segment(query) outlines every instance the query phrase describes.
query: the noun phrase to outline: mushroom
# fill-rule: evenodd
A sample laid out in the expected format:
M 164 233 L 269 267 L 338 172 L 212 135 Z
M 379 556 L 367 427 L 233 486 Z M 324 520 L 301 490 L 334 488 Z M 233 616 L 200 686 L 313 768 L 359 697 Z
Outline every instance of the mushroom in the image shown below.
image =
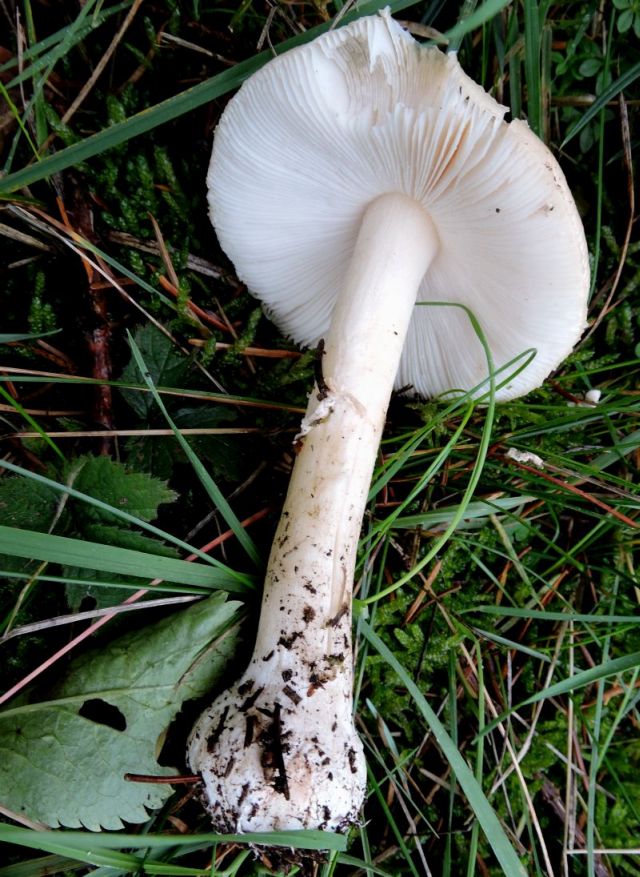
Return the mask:
M 554 157 L 522 121 L 504 122 L 505 110 L 463 72 L 455 56 L 417 43 L 385 12 L 330 32 L 270 62 L 246 82 L 228 105 L 217 129 L 208 180 L 211 216 L 220 242 L 239 274 L 283 332 L 305 346 L 325 341 L 321 375 L 310 397 L 288 492 L 268 563 L 259 628 L 253 655 L 241 679 L 200 716 L 188 743 L 188 761 L 202 775 L 208 807 L 217 830 L 250 832 L 310 828 L 344 831 L 358 820 L 366 788 L 365 756 L 352 719 L 351 599 L 358 538 L 389 399 L 394 385 L 427 396 L 477 388 L 487 377 L 486 355 L 461 309 L 416 306 L 416 302 L 457 302 L 472 310 L 483 328 L 497 369 L 505 367 L 527 349 L 536 348 L 534 361 L 500 385 L 496 397 L 507 400 L 537 387 L 571 350 L 585 324 L 589 268 L 584 232 L 567 184 Z

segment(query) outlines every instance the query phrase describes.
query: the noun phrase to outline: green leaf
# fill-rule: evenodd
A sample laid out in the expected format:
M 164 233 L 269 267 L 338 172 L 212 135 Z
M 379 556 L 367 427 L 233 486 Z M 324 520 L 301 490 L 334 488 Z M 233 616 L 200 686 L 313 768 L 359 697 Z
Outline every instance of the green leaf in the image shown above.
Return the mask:
M 229 435 L 212 435 L 190 436 L 190 443 L 196 454 L 207 463 L 214 477 L 237 483 L 243 479 L 243 458 L 250 458 L 252 443 L 251 436 Z M 129 439 L 126 444 L 128 462 L 137 468 L 153 473 L 156 477 L 167 478 L 171 476 L 175 464 L 188 462 L 180 447 L 173 436 L 163 437 L 148 437 L 141 435 Z M 217 405 L 205 405 L 197 407 L 185 407 L 176 411 L 173 420 L 178 428 L 223 428 L 237 421 L 236 413 Z
M 137 531 L 100 523 L 96 523 L 86 526 L 84 533 L 89 539 L 105 545 L 109 545 L 166 557 L 179 558 L 178 553 L 176 549 L 161 542 L 157 539 L 147 536 Z
M 72 463 L 73 472 L 77 472 L 73 482 L 76 489 L 112 506 L 123 509 L 144 521 L 151 521 L 157 517 L 159 504 L 175 501 L 176 494 L 167 488 L 166 483 L 146 473 L 128 471 L 122 464 L 103 456 L 86 456 Z M 113 520 L 113 516 L 98 507 L 82 507 L 82 516 L 99 520 Z
M 161 332 L 151 323 L 147 323 L 135 332 L 135 341 L 144 359 L 148 371 L 156 386 L 170 386 L 179 387 L 188 373 L 190 361 L 177 352 L 171 340 Z M 155 406 L 152 396 L 148 393 L 144 393 L 123 389 L 122 394 L 129 405 L 141 418 L 146 419 Z M 121 380 L 130 383 L 136 383 L 139 379 L 139 370 L 132 356 L 121 374 Z
M 579 66 L 579 71 L 582 76 L 589 77 L 596 75 L 601 69 L 603 65 L 603 60 L 600 58 L 589 58 L 581 63 Z
M 55 492 L 45 485 L 34 481 L 27 481 L 23 478 L 8 476 L 0 479 L 0 519 L 6 526 L 46 531 L 51 524 L 59 500 Z
M 640 76 L 640 61 L 633 65 L 618 78 L 607 87 L 603 92 L 599 94 L 596 100 L 584 113 L 578 122 L 569 131 L 560 146 L 562 149 L 602 110 L 607 106 L 608 102 L 616 98 L 619 93 L 628 89 L 633 82 Z
M 237 435 L 204 435 L 191 437 L 190 444 L 199 457 L 206 460 L 213 475 L 217 478 L 222 478 L 227 481 L 237 481 L 241 480 L 243 454 L 250 454 L 249 450 L 252 446 L 252 438 L 248 436 L 241 436 Z M 237 414 L 232 410 L 209 406 L 179 408 L 173 420 L 178 428 L 223 428 L 237 422 Z
M 634 9 L 627 9 L 620 14 L 617 21 L 617 28 L 620 33 L 623 34 L 629 31 L 633 23 L 634 15 Z
M 0 800 L 10 809 L 51 826 L 85 827 L 94 831 L 123 828 L 123 822 L 138 823 L 148 820 L 148 811 L 159 808 L 173 792 L 168 785 L 131 783 L 124 780 L 125 772 L 170 776 L 176 771 L 159 765 L 156 759 L 164 733 L 185 700 L 202 696 L 220 679 L 236 646 L 239 605 L 218 594 L 152 626 L 122 636 L 109 645 L 74 660 L 64 681 L 52 691 L 50 701 L 23 705 L 0 713 Z M 104 723 L 111 720 L 121 731 Z

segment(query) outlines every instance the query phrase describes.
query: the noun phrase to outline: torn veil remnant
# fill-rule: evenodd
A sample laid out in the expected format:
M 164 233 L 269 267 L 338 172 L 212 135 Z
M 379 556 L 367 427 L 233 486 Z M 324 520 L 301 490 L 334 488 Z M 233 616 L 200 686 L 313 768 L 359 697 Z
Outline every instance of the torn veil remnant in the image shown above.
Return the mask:
M 217 829 L 243 832 L 312 828 L 344 831 L 359 818 L 366 787 L 365 761 L 352 718 L 351 599 L 358 536 L 392 387 L 411 385 L 417 394 L 431 396 L 456 389 L 470 390 L 487 378 L 485 354 L 465 314 L 458 308 L 415 308 L 416 301 L 459 302 L 475 313 L 500 368 L 531 347 L 538 352 L 533 362 L 497 390 L 501 400 L 532 390 L 568 353 L 584 328 L 589 274 L 586 245 L 579 217 L 563 176 L 551 153 L 522 122 L 504 123 L 505 110 L 464 74 L 455 57 L 418 44 L 385 12 L 335 30 L 270 62 L 244 84 L 223 115 L 216 133 L 209 178 L 211 215 L 220 241 L 239 274 L 282 330 L 302 344 L 315 345 L 324 337 L 323 387 L 312 392 L 301 432 L 303 436 L 268 565 L 259 630 L 253 656 L 242 678 L 202 714 L 192 733 L 187 754 L 192 769 L 202 774 L 208 806 Z

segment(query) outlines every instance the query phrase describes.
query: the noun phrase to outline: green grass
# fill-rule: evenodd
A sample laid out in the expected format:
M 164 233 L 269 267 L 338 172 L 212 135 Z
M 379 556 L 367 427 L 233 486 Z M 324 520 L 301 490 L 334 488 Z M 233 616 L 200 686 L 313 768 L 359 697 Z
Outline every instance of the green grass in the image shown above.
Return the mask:
M 357 722 L 367 753 L 369 780 L 365 819 L 349 839 L 315 833 L 267 838 L 275 846 L 331 850 L 315 874 L 330 875 L 633 875 L 640 870 L 640 634 L 637 584 L 640 336 L 640 247 L 634 240 L 631 160 L 637 144 L 639 58 L 623 3 L 490 0 L 455 5 L 397 0 L 389 4 L 397 18 L 436 28 L 439 43 L 457 50 L 464 68 L 545 139 L 565 170 L 584 222 L 593 270 L 588 332 L 560 370 L 527 398 L 497 405 L 493 396 L 505 374 L 493 374 L 482 405 L 462 396 L 446 401 L 393 401 L 362 531 L 355 608 Z M 20 58 L 12 23 L 3 44 L 15 52 L 0 65 L 1 224 L 47 243 L 47 251 L 2 236 L 3 322 L 0 338 L 0 413 L 4 443 L 0 499 L 0 631 L 38 623 L 40 630 L 0 640 L 7 689 L 42 669 L 53 654 L 82 654 L 84 623 L 49 625 L 58 616 L 117 605 L 153 580 L 159 596 L 202 595 L 223 587 L 246 601 L 249 620 L 258 614 L 259 585 L 293 458 L 292 442 L 313 376 L 313 353 L 290 358 L 292 347 L 263 316 L 219 249 L 206 217 L 204 183 L 213 129 L 228 96 L 272 55 L 262 30 L 279 53 L 316 36 L 346 9 L 344 22 L 388 3 L 282 3 L 267 23 L 263 4 L 165 0 L 141 7 L 104 73 L 67 125 L 61 119 L 116 33 L 132 3 L 43 6 L 23 0 Z M 282 870 L 250 855 L 245 837 L 213 836 L 205 813 L 186 786 L 129 832 L 45 831 L 2 811 L 0 877 L 58 874 L 258 875 Z M 62 656 L 4 709 L 46 701 L 68 666 Z M 97 647 L 157 617 L 152 608 L 119 615 L 88 638 Z M 105 455 L 115 461 L 110 483 L 79 489 L 78 463 Z M 181 770 L 185 736 L 199 705 L 190 705 L 182 723 L 170 728 L 165 756 Z M 112 369 L 99 365 L 94 332 L 106 326 Z M 139 431 L 102 442 L 87 434 L 110 420 L 114 429 Z M 515 458 L 511 449 L 542 459 L 545 468 Z M 273 358 L 243 355 L 245 346 L 273 351 Z M 204 50 L 159 41 L 163 32 Z M 602 392 L 597 405 L 584 400 L 593 388 Z M 144 435 L 149 428 L 169 430 L 164 438 Z M 244 651 L 229 669 L 230 682 L 244 659 Z M 509 370 L 526 367 L 528 351 Z M 254 628 L 245 626 L 247 655 Z

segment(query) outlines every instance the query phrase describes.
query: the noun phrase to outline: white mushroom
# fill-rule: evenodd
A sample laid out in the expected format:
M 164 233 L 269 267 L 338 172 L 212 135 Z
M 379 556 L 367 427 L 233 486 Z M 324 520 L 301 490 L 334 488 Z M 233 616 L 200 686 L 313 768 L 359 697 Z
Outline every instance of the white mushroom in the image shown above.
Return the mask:
M 331 32 L 272 61 L 250 79 L 228 105 L 217 129 L 209 177 L 211 215 L 220 241 L 239 274 L 282 330 L 302 344 L 314 345 L 324 337 L 323 384 L 314 388 L 303 424 L 303 438 L 268 565 L 257 642 L 245 675 L 201 716 L 189 740 L 188 762 L 203 777 L 208 805 L 217 829 L 247 832 L 311 827 L 343 831 L 358 819 L 366 786 L 363 751 L 352 720 L 351 597 L 358 539 L 373 467 L 392 388 L 410 384 L 419 395 L 431 396 L 460 388 L 470 390 L 486 378 L 486 357 L 465 315 L 456 308 L 415 308 L 417 301 L 459 302 L 472 310 L 482 325 L 498 369 L 532 346 L 538 352 L 533 362 L 498 391 L 498 399 L 512 398 L 534 388 L 568 354 L 584 327 L 589 271 L 583 229 L 564 178 L 553 156 L 522 122 L 504 123 L 505 110 L 464 74 L 455 57 L 418 44 L 384 13 Z

